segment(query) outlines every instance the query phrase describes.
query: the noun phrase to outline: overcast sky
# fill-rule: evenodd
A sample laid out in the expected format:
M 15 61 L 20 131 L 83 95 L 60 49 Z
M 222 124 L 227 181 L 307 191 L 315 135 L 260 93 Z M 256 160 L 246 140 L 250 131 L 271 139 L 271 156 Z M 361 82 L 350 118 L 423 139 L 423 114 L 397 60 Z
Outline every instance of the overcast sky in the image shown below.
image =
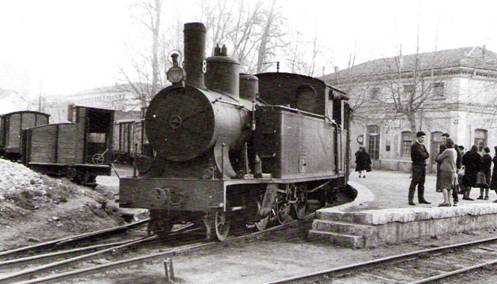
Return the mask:
M 140 38 L 140 29 L 133 18 L 132 5 L 135 0 L 1 0 L 0 8 L 0 88 L 27 91 L 34 97 L 41 91 L 45 94 L 70 94 L 81 90 L 113 84 L 121 79 L 118 72 L 118 67 L 126 65 L 130 41 Z M 416 45 L 416 30 L 419 22 L 421 51 L 429 51 L 486 44 L 487 48 L 497 51 L 497 13 L 492 1 L 432 1 L 416 0 L 411 1 L 377 0 L 373 1 L 359 0 L 336 1 L 316 0 L 279 0 L 282 12 L 291 30 L 299 30 L 304 37 L 310 40 L 316 35 L 322 47 L 324 57 L 341 68 L 346 67 L 350 52 L 356 53 L 356 63 L 376 58 L 396 55 L 401 44 L 403 54 L 414 53 Z M 183 22 L 197 21 L 200 13 L 197 5 L 200 0 L 185 0 L 175 1 L 165 0 L 166 12 L 165 20 L 177 18 Z

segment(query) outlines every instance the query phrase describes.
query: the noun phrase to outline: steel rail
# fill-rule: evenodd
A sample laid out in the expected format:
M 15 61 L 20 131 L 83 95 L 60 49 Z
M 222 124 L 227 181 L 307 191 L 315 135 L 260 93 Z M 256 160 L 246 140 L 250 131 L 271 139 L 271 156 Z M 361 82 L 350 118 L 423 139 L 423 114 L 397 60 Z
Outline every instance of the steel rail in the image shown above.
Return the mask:
M 82 255 L 59 261 L 54 262 L 31 268 L 26 269 L 9 274 L 0 277 L 0 283 L 8 283 L 17 279 L 24 277 L 31 276 L 37 273 L 58 267 L 84 260 L 106 253 L 111 252 L 115 252 L 118 250 L 148 241 L 156 239 L 156 236 L 145 238 L 139 239 L 128 243 L 100 250 L 90 253 Z
M 308 281 L 317 280 L 323 278 L 328 278 L 328 279 L 337 274 L 344 274 L 359 270 L 367 269 L 378 265 L 401 261 L 408 261 L 427 254 L 432 254 L 482 244 L 497 241 L 497 236 L 484 239 L 466 242 L 439 247 L 419 250 L 411 252 L 371 260 L 342 266 L 334 268 L 287 278 L 266 283 L 270 284 L 283 283 L 296 283 L 304 281 Z M 461 272 L 456 271 L 448 272 L 446 278 L 457 272 L 456 274 L 465 272 L 461 268 Z M 437 279 L 425 280 L 428 282 L 418 282 L 421 283 L 426 283 Z M 490 265 L 492 264 L 482 264 L 477 266 L 481 266 Z M 412 283 L 418 283 L 417 281 Z
M 297 219 L 286 223 L 271 227 L 265 230 L 255 232 L 245 235 L 229 238 L 223 242 L 212 241 L 186 245 L 173 248 L 160 252 L 117 261 L 91 267 L 79 269 L 61 273 L 15 283 L 22 283 L 26 284 L 31 283 L 45 283 L 53 281 L 73 278 L 76 276 L 88 275 L 88 274 L 92 275 L 97 272 L 105 271 L 111 268 L 121 267 L 125 267 L 133 264 L 169 256 L 184 254 L 203 249 L 206 249 L 218 246 L 222 246 L 239 241 L 255 239 L 264 235 L 296 225 L 302 222 L 307 221 L 315 216 L 315 213 L 312 213 L 299 220 Z M 0 283 L 2 283 L 2 279 L 0 277 Z
M 4 261 L 0 261 L 0 267 L 15 264 L 32 261 L 47 258 L 61 256 L 69 254 L 81 252 L 103 248 L 116 246 L 130 242 L 134 240 L 127 240 L 125 241 L 121 241 L 117 242 L 100 244 L 66 250 L 58 251 L 44 254 L 36 255 L 20 258 L 12 259 Z
M 416 284 L 429 283 L 440 280 L 444 279 L 457 275 L 470 271 L 483 268 L 489 266 L 497 264 L 497 258 L 480 264 L 479 264 L 464 268 L 444 273 L 430 277 L 410 282 L 408 283 L 411 284 Z
M 0 257 L 5 257 L 15 255 L 24 252 L 37 249 L 41 249 L 53 247 L 60 246 L 60 245 L 91 238 L 108 234 L 121 232 L 121 231 L 147 223 L 149 220 L 149 218 L 125 225 L 99 230 L 78 235 L 70 236 L 59 239 L 49 241 L 27 246 L 17 248 L 0 252 Z
M 43 265 L 19 271 L 6 275 L 0 277 L 0 283 L 8 283 L 17 279 L 33 275 L 37 273 L 63 266 L 81 261 L 90 259 L 97 256 L 111 252 L 114 253 L 119 250 L 124 249 L 129 247 L 147 242 L 158 239 L 158 237 L 154 235 L 154 236 L 131 240 L 126 241 L 122 244 L 118 244 L 109 248 L 98 250 L 94 252 L 70 258 L 64 260 L 58 261 Z M 187 225 L 171 232 L 171 236 L 177 235 L 181 233 L 197 230 L 195 228 L 188 230 L 192 225 Z M 32 257 L 36 259 L 36 256 Z

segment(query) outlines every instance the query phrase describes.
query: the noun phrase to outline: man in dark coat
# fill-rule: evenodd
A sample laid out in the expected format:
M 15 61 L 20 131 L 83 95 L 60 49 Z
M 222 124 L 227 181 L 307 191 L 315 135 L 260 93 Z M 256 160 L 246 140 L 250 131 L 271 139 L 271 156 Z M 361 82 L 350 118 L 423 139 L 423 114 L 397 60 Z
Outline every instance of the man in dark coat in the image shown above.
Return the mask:
M 429 155 L 423 143 L 426 135 L 424 132 L 420 131 L 416 135 L 416 141 L 412 144 L 411 148 L 412 170 L 412 178 L 409 189 L 409 194 L 408 198 L 409 202 L 409 205 L 416 205 L 413 201 L 416 188 L 416 185 L 418 188 L 418 202 L 422 204 L 432 204 L 424 199 L 424 187 L 426 172 L 426 160 L 428 159 Z
M 474 200 L 470 198 L 471 188 L 476 186 L 477 175 L 480 169 L 480 163 L 481 157 L 478 151 L 478 147 L 475 145 L 473 145 L 470 151 L 463 155 L 462 162 L 465 168 L 465 171 L 463 179 L 463 183 L 466 189 L 463 199 L 466 200 Z

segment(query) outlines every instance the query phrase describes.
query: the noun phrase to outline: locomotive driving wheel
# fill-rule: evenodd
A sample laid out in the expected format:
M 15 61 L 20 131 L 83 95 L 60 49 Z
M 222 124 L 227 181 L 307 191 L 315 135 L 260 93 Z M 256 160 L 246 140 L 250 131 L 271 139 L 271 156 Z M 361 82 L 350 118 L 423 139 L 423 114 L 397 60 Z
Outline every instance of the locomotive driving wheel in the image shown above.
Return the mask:
M 221 209 L 217 209 L 206 214 L 204 218 L 204 224 L 206 228 L 206 234 L 207 240 L 214 240 L 225 241 L 228 237 L 231 225 L 228 215 Z

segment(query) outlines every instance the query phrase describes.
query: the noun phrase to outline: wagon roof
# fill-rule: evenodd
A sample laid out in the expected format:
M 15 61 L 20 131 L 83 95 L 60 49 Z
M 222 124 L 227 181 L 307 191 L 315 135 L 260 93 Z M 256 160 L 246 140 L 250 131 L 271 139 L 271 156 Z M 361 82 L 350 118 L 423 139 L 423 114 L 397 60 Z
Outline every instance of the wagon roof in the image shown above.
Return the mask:
M 48 117 L 51 115 L 49 114 L 37 111 L 26 110 L 24 111 L 18 111 L 2 114 L 0 116 L 9 116 L 20 113 L 31 113 L 43 115 Z

